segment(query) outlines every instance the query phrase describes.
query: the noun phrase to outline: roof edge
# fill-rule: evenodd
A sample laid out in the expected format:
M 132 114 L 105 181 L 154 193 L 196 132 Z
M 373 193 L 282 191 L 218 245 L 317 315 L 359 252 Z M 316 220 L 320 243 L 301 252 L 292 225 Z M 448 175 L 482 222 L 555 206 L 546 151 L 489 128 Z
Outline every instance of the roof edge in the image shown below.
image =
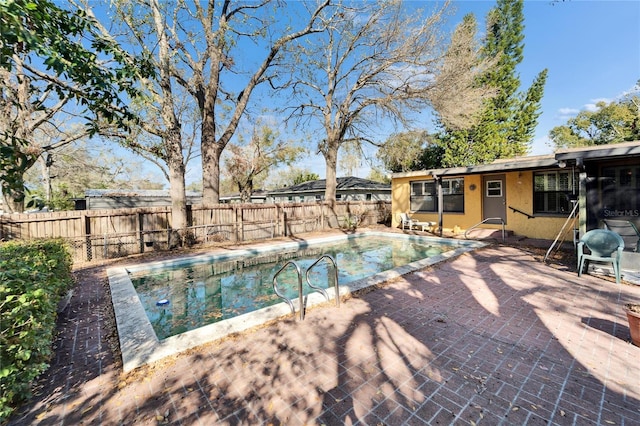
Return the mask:
M 542 156 L 518 157 L 507 159 L 497 160 L 492 163 L 472 166 L 432 169 L 427 169 L 416 171 L 393 173 L 392 178 L 412 177 L 428 175 L 437 176 L 442 176 L 465 175 L 487 173 L 495 172 L 512 171 L 542 168 L 558 167 L 556 159 L 554 155 L 540 155 Z

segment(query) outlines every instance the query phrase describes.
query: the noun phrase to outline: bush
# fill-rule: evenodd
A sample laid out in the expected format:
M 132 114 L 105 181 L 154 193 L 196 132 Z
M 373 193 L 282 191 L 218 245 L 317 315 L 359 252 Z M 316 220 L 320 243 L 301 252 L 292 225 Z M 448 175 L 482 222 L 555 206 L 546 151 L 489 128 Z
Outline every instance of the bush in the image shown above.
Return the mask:
M 57 306 L 61 298 L 73 285 L 72 268 L 72 258 L 63 240 L 39 240 L 30 242 L 11 242 L 0 245 L 0 422 L 6 419 L 18 404 L 30 396 L 31 382 L 47 368 L 56 324 Z

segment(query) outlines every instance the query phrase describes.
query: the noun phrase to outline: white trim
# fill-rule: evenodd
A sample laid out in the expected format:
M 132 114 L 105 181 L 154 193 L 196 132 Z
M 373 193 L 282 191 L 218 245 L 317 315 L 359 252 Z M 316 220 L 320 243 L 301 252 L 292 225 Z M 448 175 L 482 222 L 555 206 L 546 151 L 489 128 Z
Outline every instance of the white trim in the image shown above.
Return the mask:
M 487 179 L 485 188 L 486 192 L 486 197 L 489 198 L 498 198 L 503 196 L 503 184 L 502 180 L 488 180 Z M 489 187 L 491 183 L 499 183 L 499 187 L 497 188 L 491 188 L 491 190 L 499 189 L 499 194 L 497 195 L 493 195 L 489 193 L 490 189 Z

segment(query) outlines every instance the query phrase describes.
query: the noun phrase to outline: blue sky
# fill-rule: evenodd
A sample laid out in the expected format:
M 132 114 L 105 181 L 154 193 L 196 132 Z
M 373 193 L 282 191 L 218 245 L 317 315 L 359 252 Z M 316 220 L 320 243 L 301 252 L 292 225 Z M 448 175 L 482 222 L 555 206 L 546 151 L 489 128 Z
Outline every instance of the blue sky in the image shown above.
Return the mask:
M 521 81 L 521 90 L 526 90 L 539 72 L 545 68 L 549 70 L 539 121 L 529 155 L 551 154 L 554 150 L 548 139 L 548 133 L 553 127 L 564 124 L 568 119 L 582 110 L 590 108 L 599 100 L 612 101 L 632 89 L 640 78 L 640 0 L 606 1 L 569 0 L 562 2 L 553 2 L 549 0 L 526 0 L 524 4 L 525 26 L 525 40 L 524 59 L 518 69 Z M 449 19 L 452 28 L 468 13 L 475 13 L 480 31 L 484 31 L 484 20 L 488 11 L 495 6 L 495 1 L 456 1 L 452 4 L 458 11 Z M 311 155 L 299 161 L 297 166 L 325 176 L 324 158 L 315 154 L 315 147 L 311 147 Z M 200 165 L 195 163 L 188 166 L 187 183 L 200 180 Z M 408 2 L 410 7 L 428 7 L 436 3 L 427 0 Z M 365 178 L 370 171 L 365 163 L 355 174 Z M 425 112 L 425 126 L 429 126 L 430 119 Z M 338 176 L 345 174 L 338 170 Z
M 548 133 L 554 127 L 565 124 L 567 120 L 582 110 L 592 108 L 598 100 L 612 101 L 633 88 L 640 77 L 640 1 L 583 1 L 574 0 L 552 4 L 548 1 L 525 1 L 525 40 L 524 59 L 519 69 L 523 87 L 527 88 L 537 73 L 547 67 L 549 72 L 542 104 L 542 111 L 530 155 L 553 153 L 553 148 L 548 141 Z M 481 8 L 487 11 L 493 2 L 468 2 L 457 3 L 460 10 Z
M 522 91 L 526 90 L 539 72 L 545 68 L 549 70 L 544 96 L 541 105 L 541 112 L 529 155 L 552 154 L 554 149 L 548 138 L 549 131 L 554 127 L 565 124 L 567 120 L 582 110 L 593 108 L 596 102 L 600 100 L 611 102 L 632 89 L 640 78 L 640 1 L 605 1 L 570 0 L 563 2 L 553 2 L 549 0 L 525 0 L 524 7 L 525 23 L 524 58 L 518 68 Z M 478 21 L 479 31 L 484 31 L 486 13 L 495 6 L 495 1 L 455 1 L 456 14 L 451 19 L 451 26 L 456 25 L 466 13 L 474 13 Z M 324 160 L 311 157 L 299 165 L 311 169 L 324 178 Z M 356 173 L 359 177 L 367 177 L 370 168 L 364 164 Z

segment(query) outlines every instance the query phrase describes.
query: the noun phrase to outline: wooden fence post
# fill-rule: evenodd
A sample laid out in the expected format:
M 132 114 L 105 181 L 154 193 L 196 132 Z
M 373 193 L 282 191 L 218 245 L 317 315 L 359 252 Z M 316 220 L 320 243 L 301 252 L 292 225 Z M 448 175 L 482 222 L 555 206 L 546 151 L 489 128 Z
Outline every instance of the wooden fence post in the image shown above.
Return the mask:
M 234 237 L 234 242 L 238 242 L 239 240 L 239 225 L 240 227 L 238 220 L 238 209 L 236 205 L 235 204 L 232 208 L 234 221 L 233 225 Z
M 171 249 L 171 229 L 169 217 L 169 212 L 165 210 L 165 222 L 167 227 L 166 238 L 166 244 L 167 249 Z
M 92 261 L 92 253 L 91 232 L 90 217 L 83 214 L 82 217 L 84 223 L 84 227 L 85 241 L 86 249 L 84 255 L 86 261 Z
M 139 251 L 140 253 L 144 253 L 144 249 L 145 243 L 144 244 L 143 222 L 143 217 L 141 212 L 137 212 L 136 215 L 136 237 L 139 242 Z
M 282 237 L 286 236 L 286 225 L 285 221 L 286 219 L 285 215 L 284 206 L 280 204 L 278 206 L 279 210 L 279 214 L 280 232 L 280 236 Z

